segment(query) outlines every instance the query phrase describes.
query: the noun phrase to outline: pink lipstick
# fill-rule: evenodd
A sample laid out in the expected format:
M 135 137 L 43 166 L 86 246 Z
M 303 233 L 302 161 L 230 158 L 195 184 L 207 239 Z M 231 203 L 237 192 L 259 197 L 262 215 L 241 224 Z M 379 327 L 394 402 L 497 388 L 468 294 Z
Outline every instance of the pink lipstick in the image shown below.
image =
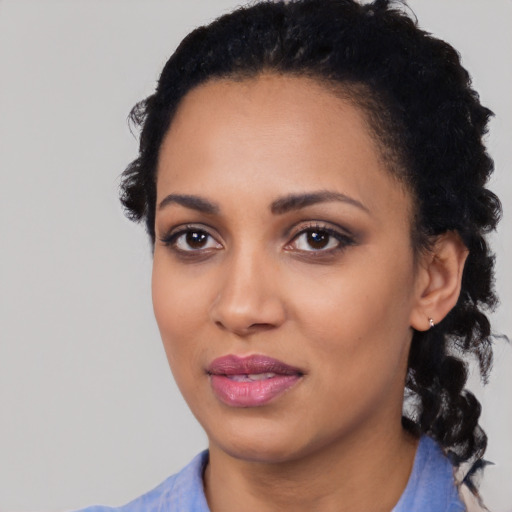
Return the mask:
M 228 355 L 214 360 L 207 369 L 213 391 L 217 398 L 224 403 L 233 407 L 253 407 L 262 406 L 286 391 L 298 382 L 304 374 L 300 370 L 275 359 L 262 355 L 254 355 L 246 357 L 240 357 L 233 355 Z

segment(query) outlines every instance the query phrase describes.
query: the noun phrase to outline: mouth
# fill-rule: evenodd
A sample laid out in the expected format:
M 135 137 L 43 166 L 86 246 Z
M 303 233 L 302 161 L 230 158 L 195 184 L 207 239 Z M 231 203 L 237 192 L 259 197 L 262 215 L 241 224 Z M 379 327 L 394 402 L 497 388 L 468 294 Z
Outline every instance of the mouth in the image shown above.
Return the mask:
M 264 405 L 281 395 L 300 381 L 304 374 L 300 369 L 293 367 L 273 358 L 261 355 L 254 355 L 246 357 L 240 357 L 233 355 L 229 355 L 214 360 L 209 366 L 207 370 L 213 392 L 220 401 L 232 407 L 256 407 Z

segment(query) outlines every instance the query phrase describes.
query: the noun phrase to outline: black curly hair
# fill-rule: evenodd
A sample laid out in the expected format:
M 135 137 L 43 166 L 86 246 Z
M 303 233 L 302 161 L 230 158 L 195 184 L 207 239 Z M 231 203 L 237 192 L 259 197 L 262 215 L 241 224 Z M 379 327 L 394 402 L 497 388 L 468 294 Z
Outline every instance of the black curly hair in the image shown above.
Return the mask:
M 403 4 L 385 0 L 362 4 L 352 0 L 294 0 L 289 1 L 264 1 L 239 9 L 195 30 L 186 37 L 164 67 L 155 93 L 136 105 L 130 119 L 141 128 L 139 157 L 130 164 L 122 175 L 121 200 L 131 220 L 144 222 L 154 245 L 156 193 L 155 178 L 159 149 L 181 99 L 195 86 L 215 78 L 240 79 L 254 77 L 264 72 L 307 76 L 339 91 L 362 109 L 388 163 L 389 170 L 405 184 L 415 200 L 412 240 L 417 251 L 427 249 L 437 235 L 450 231 L 457 232 L 469 251 L 463 274 L 461 292 L 457 304 L 442 322 L 426 332 L 414 331 L 405 386 L 404 428 L 418 435 L 424 433 L 437 440 L 454 464 L 481 459 L 488 440 L 479 425 L 480 404 L 473 394 L 464 388 L 467 380 L 467 364 L 460 356 L 476 356 L 482 378 L 486 381 L 492 362 L 491 328 L 486 313 L 495 307 L 497 300 L 493 290 L 493 258 L 484 236 L 495 228 L 501 214 L 499 199 L 484 187 L 494 167 L 482 141 L 491 112 L 482 106 L 456 51 L 448 44 L 419 29 Z

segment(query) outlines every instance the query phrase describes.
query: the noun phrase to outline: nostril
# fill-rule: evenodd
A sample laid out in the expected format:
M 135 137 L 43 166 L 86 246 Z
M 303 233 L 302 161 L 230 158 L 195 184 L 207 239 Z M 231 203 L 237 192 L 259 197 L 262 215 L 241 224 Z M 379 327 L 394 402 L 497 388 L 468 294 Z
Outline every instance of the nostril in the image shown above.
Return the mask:
M 216 322 L 215 320 L 215 325 L 220 328 L 224 330 L 227 328 L 223 325 L 223 323 L 222 322 L 217 320 Z
M 219 328 L 226 331 L 230 331 L 240 336 L 245 336 L 253 334 L 260 332 L 264 332 L 275 328 L 276 326 L 270 323 L 253 323 L 249 325 L 245 326 L 226 325 L 220 320 L 215 321 L 215 325 Z
M 255 331 L 263 331 L 271 329 L 275 327 L 273 324 L 267 323 L 252 323 L 248 328 L 248 330 Z

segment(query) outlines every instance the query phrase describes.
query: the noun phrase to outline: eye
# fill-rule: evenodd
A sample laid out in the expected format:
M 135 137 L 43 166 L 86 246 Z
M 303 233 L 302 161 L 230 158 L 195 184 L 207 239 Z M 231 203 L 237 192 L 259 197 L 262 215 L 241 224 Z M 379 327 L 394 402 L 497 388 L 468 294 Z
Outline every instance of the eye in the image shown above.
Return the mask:
M 331 234 L 324 230 L 309 230 L 302 233 L 295 238 L 295 246 L 298 250 L 307 251 L 325 250 L 338 246 L 338 241 Z
M 295 236 L 287 247 L 289 249 L 305 252 L 328 252 L 343 248 L 354 243 L 353 239 L 347 235 L 328 227 L 318 226 L 312 226 L 302 230 Z
M 162 239 L 162 242 L 177 251 L 184 252 L 196 252 L 220 249 L 222 246 L 215 238 L 206 231 L 195 227 L 188 227 L 174 232 Z

